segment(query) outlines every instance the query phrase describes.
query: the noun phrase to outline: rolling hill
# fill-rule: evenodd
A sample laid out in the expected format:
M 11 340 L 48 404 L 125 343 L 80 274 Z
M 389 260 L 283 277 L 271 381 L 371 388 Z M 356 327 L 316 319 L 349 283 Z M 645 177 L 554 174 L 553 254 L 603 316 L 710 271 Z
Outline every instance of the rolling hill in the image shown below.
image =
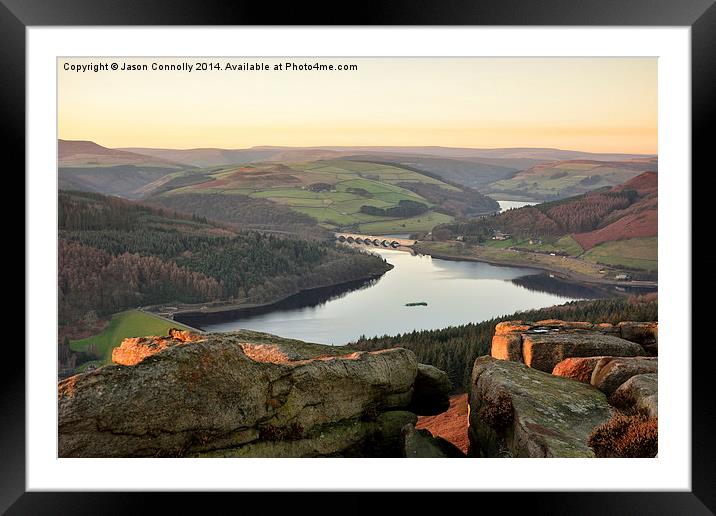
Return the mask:
M 294 147 L 262 146 L 245 149 L 198 148 L 194 149 L 127 148 L 110 149 L 89 141 L 59 140 L 59 188 L 101 193 L 133 199 L 150 199 L 173 209 L 209 216 L 245 228 L 297 231 L 318 223 L 326 229 L 352 230 L 379 234 L 430 231 L 435 225 L 448 222 L 454 217 L 469 217 L 496 211 L 499 207 L 491 198 L 521 200 L 555 200 L 620 184 L 647 170 L 657 169 L 657 159 L 648 155 L 598 154 L 558 149 L 526 148 L 483 149 L 472 148 L 373 146 Z M 422 203 L 426 209 L 414 204 L 410 216 L 398 217 L 407 203 Z M 214 194 L 206 205 L 199 195 Z M 275 206 L 277 216 L 266 217 Z M 230 196 L 228 200 L 216 196 Z
M 189 168 L 185 165 L 163 159 L 101 146 L 91 141 L 58 140 L 58 181 L 60 189 L 68 189 L 94 192 L 133 198 L 141 197 L 141 188 L 150 183 L 170 173 Z
M 469 162 L 475 160 L 484 164 L 508 167 L 523 170 L 542 163 L 558 161 L 574 160 L 619 161 L 646 158 L 651 156 L 635 154 L 593 153 L 569 150 L 542 148 L 499 148 L 495 149 L 461 148 L 430 146 L 327 146 L 307 147 L 257 146 L 243 149 L 198 148 L 192 149 L 174 149 L 127 147 L 120 150 L 199 167 L 204 167 L 260 161 L 309 161 L 321 159 L 331 159 L 346 158 L 350 156 L 366 156 L 394 161 L 402 160 L 408 157 L 418 157 L 452 159 Z
M 437 227 L 432 233 L 437 240 L 452 240 L 459 238 L 468 243 L 479 243 L 488 247 L 558 254 L 575 257 L 592 262 L 632 269 L 657 271 L 658 231 L 658 176 L 656 172 L 645 172 L 619 185 L 560 200 L 509 210 L 494 216 L 459 221 Z
M 497 158 L 493 159 L 485 158 L 488 162 L 483 162 L 481 158 L 474 158 L 456 159 L 414 155 L 365 154 L 347 156 L 343 159 L 380 163 L 402 167 L 436 177 L 444 181 L 477 189 L 482 189 L 491 183 L 500 180 L 513 177 L 522 167 L 527 168 L 537 163 L 544 163 L 539 160 L 514 160 Z
M 495 181 L 485 187 L 484 192 L 496 197 L 500 197 L 535 200 L 548 200 L 561 199 L 605 187 L 611 187 L 621 184 L 646 171 L 654 171 L 658 169 L 658 158 L 636 158 L 627 160 L 613 161 L 602 161 L 582 159 L 552 162 L 538 165 L 519 172 L 510 177 Z
M 468 216 L 493 212 L 499 208 L 496 202 L 471 189 L 447 183 L 436 177 L 398 166 L 378 163 L 343 160 L 320 160 L 305 162 L 270 162 L 218 167 L 176 174 L 167 182 L 158 182 L 154 192 L 148 192 L 152 201 L 172 208 L 193 206 L 194 213 L 209 215 L 206 210 L 214 210 L 212 217 L 231 222 L 224 215 L 231 205 L 246 204 L 262 200 L 311 218 L 327 229 L 348 229 L 379 234 L 430 231 L 434 225 L 452 220 L 452 216 Z M 203 195 L 205 208 L 200 207 Z
M 58 142 L 58 162 L 60 167 L 80 167 L 85 166 L 90 167 L 124 165 L 151 166 L 166 168 L 185 168 L 185 165 L 173 161 L 118 149 L 104 147 L 92 141 L 74 140 L 60 140 Z
M 240 231 L 196 215 L 186 215 L 158 207 L 94 193 L 61 191 L 58 196 L 60 320 L 62 324 L 76 323 L 92 311 L 101 316 L 137 306 L 167 303 L 208 303 L 216 301 L 269 301 L 294 293 L 299 290 L 362 278 L 386 270 L 382 259 L 346 248 L 337 248 L 332 241 L 304 240 Z

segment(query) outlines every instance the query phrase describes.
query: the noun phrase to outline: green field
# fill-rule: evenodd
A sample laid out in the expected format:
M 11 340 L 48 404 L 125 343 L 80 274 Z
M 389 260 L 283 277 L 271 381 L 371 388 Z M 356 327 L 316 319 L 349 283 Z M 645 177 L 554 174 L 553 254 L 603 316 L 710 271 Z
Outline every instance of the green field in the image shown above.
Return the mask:
M 640 269 L 653 272 L 658 271 L 658 237 L 652 237 L 650 238 L 638 238 L 608 242 L 596 246 L 585 253 L 581 258 L 594 263 L 600 263 L 615 266 L 620 266 L 635 269 Z
M 576 257 L 582 254 L 583 250 L 579 244 L 569 235 L 567 235 L 553 242 L 548 242 L 536 243 L 534 240 L 531 245 L 529 239 L 522 239 L 490 240 L 485 242 L 485 246 L 493 248 L 504 249 L 512 247 L 536 252 L 551 253 L 565 253 L 570 256 Z
M 157 335 L 166 335 L 170 328 L 191 329 L 179 322 L 169 321 L 148 313 L 135 310 L 131 310 L 115 314 L 107 327 L 102 333 L 83 339 L 70 342 L 70 349 L 77 351 L 86 351 L 90 345 L 94 344 L 96 350 L 103 358 L 96 361 L 83 364 L 84 368 L 90 363 L 101 365 L 111 362 L 112 349 L 118 346 L 124 338 Z
M 434 227 L 439 224 L 447 223 L 453 220 L 451 216 L 435 212 L 429 212 L 422 215 L 405 219 L 387 220 L 363 223 L 358 226 L 358 231 L 365 234 L 376 235 L 395 233 L 405 233 L 426 231 L 430 231 Z
M 167 196 L 184 193 L 218 193 L 226 195 L 238 194 L 272 201 L 314 218 L 320 225 L 332 230 L 359 225 L 359 230 L 380 233 L 412 231 L 429 231 L 437 224 L 453 220 L 449 216 L 431 212 L 418 217 L 402 219 L 393 219 L 360 213 L 361 206 L 372 206 L 385 209 L 397 206 L 401 201 L 408 200 L 422 203 L 434 208 L 433 204 L 417 194 L 398 185 L 402 183 L 421 183 L 438 185 L 445 190 L 458 191 L 455 187 L 439 180 L 404 168 L 383 164 L 337 160 L 328 160 L 315 162 L 263 163 L 230 167 L 217 171 L 205 169 L 199 172 L 209 179 L 200 184 L 182 186 L 160 194 Z M 321 191 L 315 191 L 312 185 L 320 184 L 330 185 Z

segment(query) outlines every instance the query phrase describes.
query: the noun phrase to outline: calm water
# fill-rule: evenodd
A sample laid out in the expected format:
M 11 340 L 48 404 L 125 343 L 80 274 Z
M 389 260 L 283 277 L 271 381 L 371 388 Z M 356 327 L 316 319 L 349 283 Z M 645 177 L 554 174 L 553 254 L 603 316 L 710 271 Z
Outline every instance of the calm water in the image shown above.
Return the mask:
M 392 250 L 374 249 L 395 267 L 377 280 L 359 289 L 341 293 L 309 293 L 296 295 L 281 306 L 272 308 L 266 313 L 253 314 L 228 322 L 201 325 L 206 331 L 229 331 L 240 328 L 266 332 L 285 337 L 327 344 L 341 345 L 355 340 L 362 335 L 370 336 L 408 332 L 417 329 L 433 329 L 472 322 L 477 322 L 522 310 L 545 307 L 579 298 L 599 297 L 599 294 L 579 286 L 563 283 L 539 271 L 524 268 L 502 267 L 476 262 L 460 262 L 443 260 Z M 427 302 L 428 306 L 404 306 L 412 302 Z
M 507 200 L 496 200 L 500 206 L 500 212 L 503 212 L 509 209 L 515 208 L 519 208 L 525 206 L 530 206 L 538 204 L 537 202 L 512 201 Z

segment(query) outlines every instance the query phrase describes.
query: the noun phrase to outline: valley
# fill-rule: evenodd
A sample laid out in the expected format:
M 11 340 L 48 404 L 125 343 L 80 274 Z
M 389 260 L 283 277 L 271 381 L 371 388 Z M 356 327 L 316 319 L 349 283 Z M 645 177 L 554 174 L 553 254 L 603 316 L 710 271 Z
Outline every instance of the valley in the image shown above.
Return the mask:
M 571 300 L 653 292 L 658 271 L 656 222 L 657 172 L 639 172 L 645 167 L 656 168 L 656 159 L 635 155 L 596 155 L 549 149 L 474 149 L 378 147 L 211 149 L 109 149 L 90 142 L 60 141 L 60 185 L 72 188 L 60 191 L 61 335 L 68 335 L 66 358 L 75 353 L 85 366 L 106 363 L 121 338 L 139 335 L 149 327 L 161 334 L 172 319 L 215 331 L 246 327 L 315 342 L 342 344 L 356 340 L 370 327 L 373 335 L 461 324 Z M 401 235 L 418 240 L 410 254 L 355 245 L 334 245 L 334 232 L 377 235 Z M 463 285 L 474 281 L 477 297 L 471 302 L 449 293 L 452 276 Z M 488 285 L 494 300 L 480 308 Z M 417 299 L 427 302 L 427 307 L 405 308 Z

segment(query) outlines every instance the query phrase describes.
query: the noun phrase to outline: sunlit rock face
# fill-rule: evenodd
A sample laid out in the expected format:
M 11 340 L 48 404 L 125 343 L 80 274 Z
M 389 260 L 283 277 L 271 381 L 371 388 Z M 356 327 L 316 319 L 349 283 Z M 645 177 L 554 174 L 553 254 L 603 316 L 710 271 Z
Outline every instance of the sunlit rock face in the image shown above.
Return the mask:
M 596 454 L 589 444 L 595 430 L 615 418 L 645 421 L 658 418 L 658 394 L 657 322 L 624 322 L 616 325 L 547 320 L 536 322 L 510 321 L 497 324 L 492 342 L 491 356 L 478 358 L 474 364 L 469 392 L 469 455 L 480 457 L 592 457 Z M 656 428 L 656 421 L 649 421 L 650 428 Z M 653 431 L 648 438 L 657 439 Z
M 553 375 L 571 379 L 585 383 L 590 384 L 593 372 L 600 360 L 605 357 L 599 356 L 593 357 L 586 357 L 568 358 L 563 360 L 556 365 L 552 371 Z
M 557 320 L 544 320 L 535 322 L 511 321 L 498 324 L 492 341 L 491 356 L 498 359 L 525 363 L 529 367 L 551 373 L 557 364 L 568 358 L 603 356 L 632 356 L 647 355 L 646 351 L 639 342 L 621 337 L 622 326 L 615 327 L 608 324 L 594 324 L 587 322 L 569 322 Z M 633 326 L 623 324 L 627 335 L 634 337 L 637 332 L 632 330 Z M 651 323 L 628 323 L 632 325 Z
M 190 332 L 176 329 L 170 329 L 167 337 L 157 336 L 129 338 L 124 339 L 120 345 L 112 350 L 112 362 L 116 364 L 125 365 L 134 365 L 170 346 L 180 345 L 184 343 L 201 340 L 201 336 Z
M 253 332 L 195 335 L 178 332 L 165 337 L 127 339 L 112 353 L 115 363 L 65 380 L 59 384 L 59 452 L 62 457 L 216 456 L 255 457 L 350 456 L 401 456 L 401 428 L 415 424 L 418 409 L 434 414 L 449 403 L 439 389 L 449 382 L 444 372 L 431 368 L 425 380 L 416 385 L 418 362 L 410 350 L 398 349 L 365 352 L 305 343 Z
M 603 357 L 596 365 L 591 378 L 591 384 L 598 388 L 608 396 L 612 395 L 621 385 L 635 375 L 654 373 L 658 372 L 658 357 Z

